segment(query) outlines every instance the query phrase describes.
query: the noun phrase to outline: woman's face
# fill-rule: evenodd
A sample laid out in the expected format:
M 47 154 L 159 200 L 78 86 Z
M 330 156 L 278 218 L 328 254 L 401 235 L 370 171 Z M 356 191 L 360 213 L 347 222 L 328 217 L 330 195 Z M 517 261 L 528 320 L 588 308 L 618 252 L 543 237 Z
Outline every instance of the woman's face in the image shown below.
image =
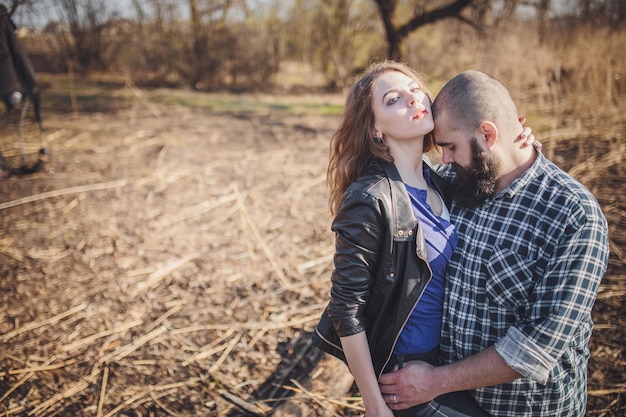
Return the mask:
M 427 95 L 420 87 L 417 81 L 397 71 L 391 71 L 380 76 L 373 88 L 372 95 L 372 108 L 374 116 L 375 132 L 378 136 L 382 135 L 384 140 L 405 141 L 419 139 L 433 130 L 434 124 L 431 109 L 430 101 Z

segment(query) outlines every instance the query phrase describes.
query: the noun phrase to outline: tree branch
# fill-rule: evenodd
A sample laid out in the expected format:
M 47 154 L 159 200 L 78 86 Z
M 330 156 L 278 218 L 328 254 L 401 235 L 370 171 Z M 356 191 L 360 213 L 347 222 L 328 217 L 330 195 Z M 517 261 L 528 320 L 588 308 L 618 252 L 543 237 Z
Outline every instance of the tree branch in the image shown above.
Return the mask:
M 411 32 L 419 27 L 430 23 L 434 23 L 435 21 L 449 17 L 456 17 L 460 18 L 461 11 L 471 4 L 473 0 L 456 0 L 455 2 L 437 9 L 432 10 L 414 17 L 407 23 L 398 29 L 398 33 L 401 39 L 406 38 Z

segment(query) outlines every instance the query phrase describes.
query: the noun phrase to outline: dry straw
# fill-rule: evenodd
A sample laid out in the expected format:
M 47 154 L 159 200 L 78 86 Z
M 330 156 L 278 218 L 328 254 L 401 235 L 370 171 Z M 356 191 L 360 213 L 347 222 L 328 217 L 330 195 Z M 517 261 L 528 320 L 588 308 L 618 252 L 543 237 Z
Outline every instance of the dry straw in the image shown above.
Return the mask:
M 0 413 L 5 416 L 53 416 L 192 415 L 221 416 L 246 412 L 255 415 L 288 415 L 288 405 L 318 416 L 339 416 L 363 412 L 362 405 L 339 363 L 323 358 L 310 344 L 310 334 L 327 301 L 333 250 L 324 180 L 328 139 L 337 119 L 273 118 L 271 114 L 251 115 L 243 118 L 167 106 L 139 107 L 113 115 L 81 115 L 47 122 L 56 157 L 50 171 L 26 179 L 0 181 L 0 254 L 1 258 L 0 329 Z M 595 312 L 596 327 L 592 341 L 589 392 L 593 415 L 618 416 L 611 405 L 625 394 L 623 348 L 624 256 L 626 222 L 622 159 L 625 147 L 615 131 L 592 131 L 589 137 L 573 131 L 555 130 L 542 138 L 545 151 L 595 192 L 611 226 L 612 257 L 609 273 L 603 282 Z M 307 123 L 311 128 L 305 131 L 296 127 Z

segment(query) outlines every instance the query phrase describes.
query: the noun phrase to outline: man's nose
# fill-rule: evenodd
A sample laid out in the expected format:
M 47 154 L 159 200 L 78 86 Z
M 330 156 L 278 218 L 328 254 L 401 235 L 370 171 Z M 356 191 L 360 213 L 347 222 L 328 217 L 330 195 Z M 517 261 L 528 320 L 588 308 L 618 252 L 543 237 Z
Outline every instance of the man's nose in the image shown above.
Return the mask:
M 444 148 L 443 147 L 442 154 L 442 162 L 445 164 L 450 164 L 454 162 L 454 158 L 452 156 L 451 152 L 450 152 Z

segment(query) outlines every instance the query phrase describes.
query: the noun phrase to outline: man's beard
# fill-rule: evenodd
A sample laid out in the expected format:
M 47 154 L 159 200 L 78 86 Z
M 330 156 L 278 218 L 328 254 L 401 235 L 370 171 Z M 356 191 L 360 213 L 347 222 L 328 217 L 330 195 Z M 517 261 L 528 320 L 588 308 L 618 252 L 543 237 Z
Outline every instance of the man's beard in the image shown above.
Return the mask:
M 467 169 L 455 163 L 451 165 L 457 175 L 455 182 L 457 186 L 455 201 L 458 205 L 464 208 L 474 208 L 479 206 L 495 193 L 500 165 L 499 160 L 495 157 L 489 155 L 481 150 L 475 137 L 471 137 L 470 142 L 472 155 L 471 164 Z

